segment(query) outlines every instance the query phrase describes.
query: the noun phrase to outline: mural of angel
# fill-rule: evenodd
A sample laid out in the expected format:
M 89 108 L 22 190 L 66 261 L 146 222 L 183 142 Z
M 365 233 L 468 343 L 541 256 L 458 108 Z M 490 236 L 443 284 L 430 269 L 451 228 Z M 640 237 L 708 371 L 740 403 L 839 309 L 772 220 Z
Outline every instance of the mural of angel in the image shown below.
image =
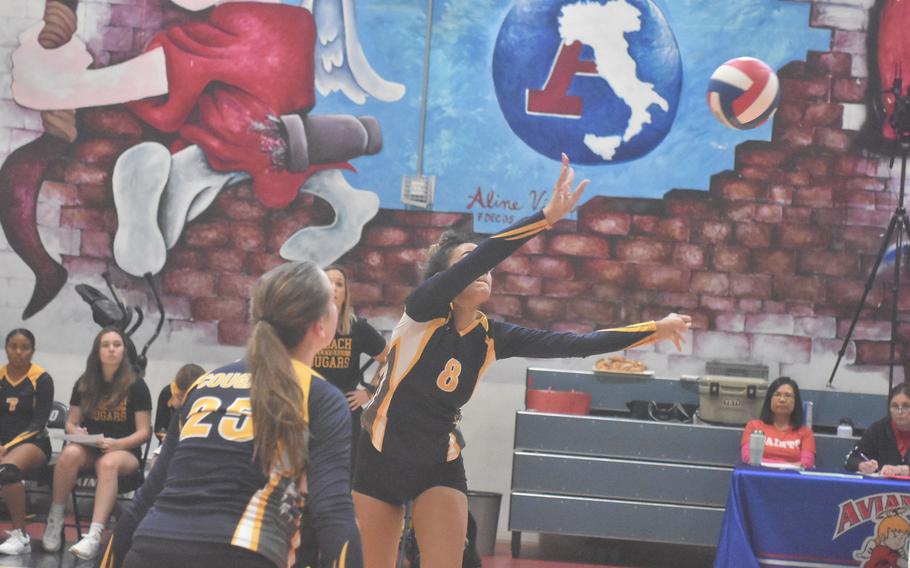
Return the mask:
M 182 8 L 194 11 L 212 8 L 206 20 L 173 26 L 157 34 L 137 57 L 108 67 L 88 69 L 93 60 L 81 39 L 74 37 L 75 15 L 65 4 L 51 0 L 45 22 L 23 32 L 13 56 L 13 94 L 17 104 L 44 112 L 46 129 L 74 138 L 74 123 L 67 123 L 65 110 L 124 103 L 142 120 L 158 130 L 178 135 L 170 149 L 156 142 L 142 142 L 121 154 L 114 167 L 111 184 L 119 223 L 112 247 L 117 266 L 136 277 L 159 273 L 187 223 L 203 213 L 225 186 L 249 178 L 258 201 L 270 208 L 288 206 L 302 190 L 326 200 L 336 212 L 332 225 L 303 228 L 288 238 L 279 251 L 282 258 L 329 264 L 358 243 L 363 226 L 378 212 L 379 200 L 375 193 L 353 188 L 341 173 L 355 157 L 379 153 L 382 146 L 381 128 L 375 118 L 344 115 L 310 115 L 316 103 L 316 88 L 324 96 L 338 90 L 360 105 L 370 96 L 387 103 L 402 98 L 405 86 L 382 79 L 365 58 L 356 30 L 353 0 L 306 0 L 294 5 L 276 0 L 171 0 Z M 12 184 L 0 174 L 0 203 L 18 210 L 0 216 L 11 245 L 30 210 L 34 219 L 34 196 L 27 195 L 41 168 L 19 170 Z M 63 286 L 52 278 L 49 290 L 41 272 L 60 278 L 61 267 L 27 238 L 19 253 L 36 274 L 36 289 L 25 315 L 41 310 Z

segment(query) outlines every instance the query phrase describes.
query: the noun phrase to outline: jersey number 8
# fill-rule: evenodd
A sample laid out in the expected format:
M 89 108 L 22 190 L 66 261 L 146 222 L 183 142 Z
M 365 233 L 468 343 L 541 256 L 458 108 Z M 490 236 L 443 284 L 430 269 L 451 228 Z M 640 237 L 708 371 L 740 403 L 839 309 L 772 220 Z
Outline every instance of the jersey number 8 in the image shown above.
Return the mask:
M 451 393 L 457 388 L 462 367 L 461 363 L 456 358 L 450 358 L 447 362 L 443 371 L 438 375 L 436 383 L 437 387 L 443 391 Z
M 249 397 L 239 397 L 232 402 L 225 411 L 224 415 L 218 420 L 218 434 L 226 440 L 236 442 L 245 442 L 253 439 L 253 425 L 251 417 L 251 405 Z M 195 401 L 188 412 L 187 419 L 180 432 L 180 440 L 191 438 L 208 438 L 213 425 L 205 422 L 206 418 L 220 409 L 223 403 L 221 399 L 211 396 L 203 396 Z

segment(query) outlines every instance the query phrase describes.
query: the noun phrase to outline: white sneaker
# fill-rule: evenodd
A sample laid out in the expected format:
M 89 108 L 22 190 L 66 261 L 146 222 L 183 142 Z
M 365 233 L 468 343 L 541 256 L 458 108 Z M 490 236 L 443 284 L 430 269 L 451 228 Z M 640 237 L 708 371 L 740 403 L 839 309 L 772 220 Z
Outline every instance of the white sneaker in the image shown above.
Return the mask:
M 13 555 L 17 555 L 26 554 L 31 552 L 30 539 L 28 534 L 19 529 L 11 531 L 7 531 L 8 537 L 6 541 L 0 544 L 0 554 Z
M 91 532 L 74 545 L 69 548 L 69 551 L 80 559 L 87 560 L 95 558 L 99 552 L 101 535 L 97 533 Z
M 48 552 L 56 552 L 60 549 L 62 542 L 64 518 L 60 517 L 48 516 L 44 533 L 42 539 L 42 547 Z

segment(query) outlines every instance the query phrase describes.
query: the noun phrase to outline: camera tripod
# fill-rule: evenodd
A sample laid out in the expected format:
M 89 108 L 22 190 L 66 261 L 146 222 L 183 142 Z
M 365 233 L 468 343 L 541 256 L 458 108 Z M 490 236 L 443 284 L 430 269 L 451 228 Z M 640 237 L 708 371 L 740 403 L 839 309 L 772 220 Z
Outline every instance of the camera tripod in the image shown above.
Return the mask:
M 892 91 L 895 99 L 893 111 L 888 121 L 896 134 L 889 167 L 894 165 L 895 158 L 899 153 L 901 165 L 898 200 L 890 220 L 876 259 L 864 288 L 863 293 L 846 334 L 827 385 L 832 388 L 835 375 L 848 346 L 856 325 L 875 280 L 880 266 L 887 253 L 889 244 L 894 236 L 895 249 L 894 270 L 892 287 L 890 347 L 888 364 L 889 368 L 888 394 L 894 386 L 894 370 L 897 341 L 898 310 L 902 260 L 905 244 L 910 244 L 910 224 L 904 204 L 908 152 L 910 152 L 910 85 L 905 94 L 903 91 L 901 67 L 897 65 Z

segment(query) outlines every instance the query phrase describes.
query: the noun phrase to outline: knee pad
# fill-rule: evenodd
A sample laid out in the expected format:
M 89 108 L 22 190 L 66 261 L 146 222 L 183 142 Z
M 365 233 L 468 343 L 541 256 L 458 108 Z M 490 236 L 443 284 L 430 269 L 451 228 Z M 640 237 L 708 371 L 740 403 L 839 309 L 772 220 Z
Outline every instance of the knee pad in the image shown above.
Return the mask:
M 16 483 L 22 481 L 22 472 L 16 465 L 8 463 L 6 464 L 0 464 L 0 486 Z

